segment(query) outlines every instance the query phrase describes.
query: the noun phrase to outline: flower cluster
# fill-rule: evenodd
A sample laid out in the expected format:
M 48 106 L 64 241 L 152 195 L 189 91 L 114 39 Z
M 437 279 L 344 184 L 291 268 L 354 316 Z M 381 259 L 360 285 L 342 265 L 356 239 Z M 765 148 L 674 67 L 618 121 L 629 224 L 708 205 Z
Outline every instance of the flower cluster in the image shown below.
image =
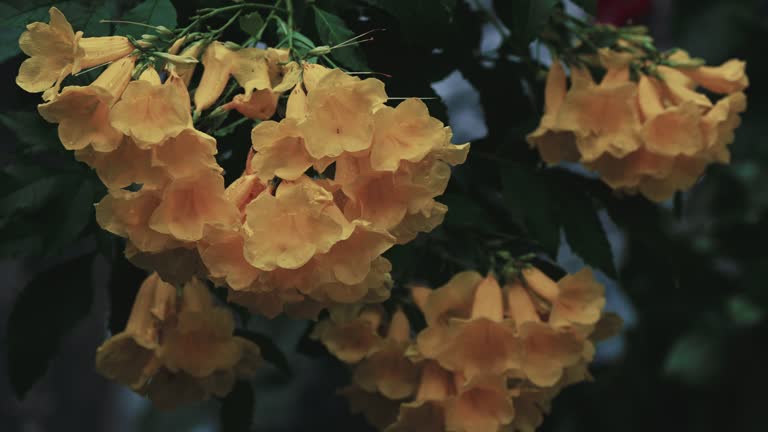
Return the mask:
M 165 406 L 176 385 L 185 400 L 229 392 L 243 352 L 256 349 L 231 338 L 233 324 L 228 312 L 214 307 L 201 279 L 229 288 L 229 300 L 272 318 L 284 311 L 299 317 L 315 317 L 322 308 L 335 304 L 378 303 L 389 297 L 391 264 L 380 255 L 395 244 L 407 242 L 440 224 L 447 208 L 433 199 L 444 192 L 453 166 L 466 160 L 469 145 L 451 145 L 451 130 L 432 117 L 420 99 L 409 99 L 391 108 L 381 80 L 356 78 L 336 69 L 292 61 L 288 50 L 251 48 L 205 39 L 180 37 L 159 53 L 144 39 L 137 42 L 122 37 L 82 38 L 55 7 L 50 9 L 51 24 L 33 23 L 21 38 L 22 48 L 33 57 L 23 64 L 17 81 L 26 90 L 46 93 L 38 111 L 48 122 L 57 123 L 62 145 L 95 170 L 109 192 L 96 206 L 96 219 L 103 229 L 127 239 L 126 256 L 137 265 L 154 272 L 134 305 L 134 316 L 126 331 L 109 340 L 99 352 L 99 369 Z M 252 132 L 252 147 L 243 176 L 225 188 L 216 140 L 193 126 L 200 115 L 219 116 L 231 109 L 259 122 Z M 63 78 L 87 66 L 108 65 L 95 81 L 86 86 L 61 86 Z M 272 122 L 281 95 L 288 91 L 286 118 Z M 189 89 L 200 56 L 203 69 L 191 99 Z M 244 91 L 221 103 L 232 91 L 224 91 L 232 80 Z M 176 309 L 172 286 L 182 287 L 181 305 Z
M 597 84 L 588 69 L 578 65 L 570 65 L 570 87 L 563 66 L 557 59 L 550 69 L 546 82 L 545 111 L 538 129 L 528 135 L 528 142 L 537 148 L 545 161 L 552 164 L 562 161 L 579 161 L 587 168 L 597 172 L 605 183 L 614 189 L 633 193 L 638 192 L 654 201 L 665 201 L 676 192 L 691 188 L 711 162 L 729 163 L 730 156 L 727 147 L 734 139 L 734 130 L 740 123 L 739 114 L 746 110 L 746 97 L 743 91 L 748 85 L 744 62 L 732 59 L 717 67 L 697 65 L 683 50 L 672 54 L 665 64 L 653 65 L 650 71 L 638 71 L 633 54 L 604 48 L 599 51 L 599 63 L 606 73 Z M 699 86 L 721 97 L 714 102 L 704 93 L 697 91 Z
M 380 255 L 395 244 L 409 242 L 420 232 L 429 231 L 441 223 L 447 207 L 434 200 L 446 189 L 452 166 L 465 161 L 469 145 L 451 145 L 451 130 L 430 116 L 425 105 L 419 99 L 408 99 L 394 108 L 384 104 L 388 99 L 381 81 L 371 78 L 362 80 L 336 69 L 328 69 L 316 64 L 302 64 L 300 71 L 300 84 L 295 86 L 287 100 L 287 117 L 278 122 L 262 121 L 252 131 L 253 149 L 243 175 L 226 189 L 226 197 L 239 211 L 241 223 L 234 229 L 223 229 L 197 243 L 200 255 L 212 279 L 230 288 L 230 300 L 244 305 L 254 311 L 271 317 L 285 311 L 294 316 L 315 317 L 321 308 L 335 304 L 376 303 L 388 298 L 391 264 Z
M 603 287 L 595 281 L 590 270 L 586 269 L 555 282 L 536 268 L 530 267 L 501 287 L 493 276 L 484 277 L 474 271 L 456 274 L 446 285 L 434 290 L 423 287 L 413 288 L 413 299 L 425 316 L 427 327 L 411 339 L 408 321 L 402 311 L 396 311 L 387 325 L 383 325 L 384 313 L 375 307 L 332 310 L 330 318 L 317 324 L 314 334 L 337 358 L 354 365 L 353 384 L 341 392 L 350 397 L 351 409 L 364 413 L 371 423 L 385 431 L 533 431 L 540 425 L 552 399 L 565 387 L 590 378 L 587 367 L 594 355 L 594 343 L 615 333 L 618 323 L 614 315 L 601 313 L 605 302 Z
M 162 281 L 157 274 L 151 274 L 140 287 L 125 330 L 111 337 L 97 350 L 96 367 L 105 376 L 127 386 L 151 399 L 159 407 L 170 408 L 180 404 L 207 399 L 212 395 L 223 397 L 232 390 L 236 379 L 253 377 L 261 362 L 260 350 L 257 345 L 244 338 L 233 336 L 234 320 L 229 309 L 216 305 L 205 283 L 193 278 L 183 287 L 181 297 L 177 297 L 176 288 Z

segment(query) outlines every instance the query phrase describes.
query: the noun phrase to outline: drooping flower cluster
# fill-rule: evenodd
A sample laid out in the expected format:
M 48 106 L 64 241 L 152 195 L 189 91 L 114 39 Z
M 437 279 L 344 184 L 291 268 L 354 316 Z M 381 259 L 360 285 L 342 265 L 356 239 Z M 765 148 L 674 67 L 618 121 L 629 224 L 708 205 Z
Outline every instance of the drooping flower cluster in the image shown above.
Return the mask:
M 224 307 L 215 305 L 213 297 L 203 282 L 193 278 L 183 287 L 181 296 L 177 297 L 176 288 L 160 279 L 157 274 L 152 274 L 144 282 L 139 290 L 125 330 L 107 340 L 97 351 L 96 368 L 105 376 L 127 386 L 152 400 L 159 407 L 170 408 L 180 404 L 207 399 L 212 395 L 222 397 L 231 391 L 236 379 L 253 377 L 261 362 L 259 347 L 245 338 L 233 336 L 234 320 L 230 311 Z
M 18 84 L 30 91 L 46 91 L 38 112 L 47 120 L 57 124 L 60 140 L 78 159 L 93 168 L 109 192 L 96 206 L 96 219 L 104 229 L 127 239 L 126 256 L 139 266 L 157 272 L 143 285 L 127 330 L 109 340 L 99 352 L 99 367 L 104 374 L 128 385 L 164 406 L 172 403 L 171 393 L 179 391 L 183 401 L 228 393 L 240 362 L 244 341 L 231 338 L 233 323 L 228 311 L 215 307 L 201 279 L 229 288 L 229 299 L 271 318 L 284 311 L 296 316 L 312 317 L 331 304 L 378 303 L 389 297 L 391 264 L 380 255 L 394 244 L 408 242 L 420 232 L 430 231 L 441 222 L 447 208 L 433 199 L 444 192 L 453 166 L 465 160 L 469 147 L 451 145 L 451 130 L 432 117 L 420 99 L 409 99 L 391 108 L 381 80 L 356 78 L 339 70 L 291 60 L 288 50 L 251 48 L 204 39 L 188 41 L 185 35 L 157 53 L 150 42 L 119 38 L 81 38 L 56 8 L 51 9 L 51 24 L 33 23 L 20 40 L 24 51 L 32 55 L 19 72 Z M 203 115 L 220 115 L 229 109 L 261 122 L 253 129 L 250 155 L 243 175 L 226 188 L 214 138 L 196 129 L 193 121 Z M 63 79 L 82 68 L 104 64 L 106 68 L 91 85 L 60 87 Z M 274 116 L 281 94 L 288 91 L 287 116 L 279 122 L 265 120 Z M 244 91 L 216 108 L 232 78 Z M 187 87 L 192 82 L 199 56 L 204 67 L 192 99 Z M 171 284 L 181 290 L 178 307 Z
M 253 149 L 243 175 L 227 188 L 226 197 L 239 209 L 241 225 L 232 230 L 221 230 L 199 242 L 200 255 L 212 278 L 230 288 L 230 299 L 268 317 L 286 311 L 295 316 L 313 317 L 325 306 L 342 303 L 376 303 L 388 298 L 391 264 L 380 255 L 395 244 L 409 242 L 420 232 L 430 231 L 441 222 L 447 208 L 433 199 L 445 190 L 453 166 L 465 160 L 469 145 L 452 145 L 450 129 L 429 115 L 426 106 L 419 99 L 408 99 L 394 108 L 386 105 L 387 98 L 382 81 L 353 77 L 338 70 L 305 63 L 301 68 L 301 82 L 292 91 L 287 102 L 287 117 L 279 122 L 263 121 L 252 130 Z
M 387 326 L 382 326 L 384 312 L 375 308 L 333 310 L 329 319 L 318 324 L 313 334 L 339 359 L 354 365 L 353 384 L 341 392 L 349 397 L 352 410 L 364 413 L 371 423 L 385 431 L 533 431 L 540 425 L 552 399 L 565 387 L 590 378 L 587 367 L 594 355 L 594 343 L 616 331 L 616 316 L 601 313 L 605 302 L 603 287 L 595 281 L 590 270 L 586 269 L 555 282 L 536 268 L 529 268 L 502 288 L 493 276 L 484 277 L 475 272 L 460 272 L 445 285 L 435 290 L 419 287 L 413 289 L 414 300 L 425 316 L 427 325 L 415 338 L 411 338 L 408 320 L 401 311 L 395 312 Z
M 528 135 L 528 142 L 537 148 L 545 162 L 552 164 L 562 161 L 577 161 L 599 174 L 602 180 L 614 189 L 633 193 L 638 192 L 654 201 L 662 201 L 671 197 L 676 191 L 687 190 L 696 182 L 710 162 L 729 163 L 730 156 L 727 146 L 734 141 L 734 130 L 740 123 L 739 114 L 746 109 L 745 89 L 748 85 L 744 62 L 732 59 L 717 67 L 695 65 L 683 50 L 670 56 L 667 64 L 653 65 L 653 74 L 633 73 L 632 63 L 636 60 L 631 53 L 614 51 L 606 48 L 599 51 L 600 63 L 606 73 L 597 84 L 587 68 L 570 64 L 570 87 L 562 64 L 556 60 L 550 69 L 546 82 L 545 113 L 537 130 Z M 699 86 L 721 97 L 714 102 L 704 93 L 697 91 Z

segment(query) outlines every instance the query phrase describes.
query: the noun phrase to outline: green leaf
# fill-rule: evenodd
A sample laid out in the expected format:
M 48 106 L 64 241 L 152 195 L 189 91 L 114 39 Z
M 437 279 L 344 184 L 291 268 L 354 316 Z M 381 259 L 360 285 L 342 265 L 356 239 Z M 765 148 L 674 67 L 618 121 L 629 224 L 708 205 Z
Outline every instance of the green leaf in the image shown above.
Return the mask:
M 560 222 L 557 215 L 560 210 L 553 201 L 555 190 L 545 175 L 521 164 L 511 163 L 503 167 L 502 177 L 503 193 L 508 206 L 512 212 L 518 213 L 531 238 L 539 243 L 543 250 L 553 258 L 557 256 L 560 239 Z
M 248 330 L 242 329 L 235 329 L 235 335 L 245 338 L 258 345 L 261 351 L 261 354 L 265 361 L 269 362 L 287 375 L 292 376 L 292 369 L 285 354 L 282 351 L 269 336 Z
M 76 31 L 83 30 L 86 36 L 102 36 L 108 34 L 110 26 L 98 23 L 101 18 L 109 18 L 108 9 L 104 3 L 81 0 L 60 1 L 50 0 L 13 0 L 0 3 L 0 46 L 0 63 L 20 53 L 18 40 L 26 25 L 32 22 L 39 21 L 49 23 L 49 9 L 54 6 L 61 10 Z
M 20 143 L 23 144 L 22 153 L 29 154 L 36 154 L 49 151 L 57 151 L 62 152 L 65 151 L 58 138 L 55 125 L 48 123 L 35 111 L 20 111 L 0 114 L 0 124 L 13 131 Z
M 46 246 L 47 254 L 55 254 L 61 249 L 77 240 L 95 216 L 94 203 L 96 196 L 96 186 L 90 181 L 86 179 L 77 186 L 69 190 L 67 194 L 61 195 L 51 207 L 61 209 L 61 213 L 57 215 L 55 226 L 51 227 L 50 234 Z
M 665 374 L 679 379 L 689 384 L 696 385 L 706 385 L 717 372 L 721 361 L 721 340 L 716 336 L 702 330 L 698 330 L 681 337 L 672 347 L 666 357 L 663 369 Z
M 72 175 L 57 175 L 59 176 L 42 177 L 5 196 L 0 199 L 0 216 L 9 216 L 21 212 L 30 211 L 41 208 L 44 204 L 48 202 L 58 193 L 66 193 L 68 188 L 76 181 L 76 177 Z
M 597 6 L 598 0 L 573 0 L 573 4 L 574 3 L 583 9 L 586 13 L 590 15 L 595 16 L 597 12 Z
M 253 423 L 255 400 L 253 389 L 249 383 L 244 381 L 238 381 L 231 392 L 222 400 L 222 404 L 220 412 L 220 432 L 249 432 Z
M 31 387 L 46 373 L 49 363 L 58 350 L 61 341 L 89 312 L 93 301 L 92 272 L 93 255 L 86 255 L 73 260 L 64 262 L 36 276 L 25 288 L 18 297 L 8 320 L 6 339 L 8 346 L 8 375 L 16 395 L 19 399 L 23 398 Z
M 514 45 L 520 49 L 527 49 L 529 43 L 536 38 L 549 19 L 552 13 L 559 2 L 558 0 L 495 0 L 494 5 L 496 12 L 511 33 L 511 39 Z
M 331 47 L 349 40 L 356 36 L 345 24 L 341 18 L 329 12 L 323 10 L 314 6 L 315 24 L 320 38 L 323 43 Z M 358 46 L 348 46 L 348 47 L 332 49 L 331 56 L 343 64 L 343 65 L 356 71 L 364 71 L 368 70 L 363 54 Z
M 410 44 L 431 45 L 439 43 L 446 35 L 450 31 L 455 9 L 457 5 L 457 0 L 407 0 L 403 1 L 381 0 L 364 0 L 370 5 L 385 11 L 396 19 L 399 24 L 402 38 Z
M 174 7 L 170 0 L 145 0 L 122 16 L 121 20 L 141 23 L 156 26 L 164 26 L 170 29 L 176 28 L 177 22 L 177 15 Z M 139 37 L 143 34 L 150 32 L 152 30 L 141 26 L 126 24 L 117 25 L 115 33 L 121 35 L 131 35 L 135 37 Z
M 559 194 L 559 198 L 562 203 L 562 215 L 561 219 L 567 241 L 573 252 L 584 260 L 586 264 L 599 269 L 611 277 L 616 277 L 616 271 L 613 261 L 613 255 L 611 247 L 602 224 L 598 216 L 593 200 L 582 190 L 575 187 L 562 187 Z
M 264 20 L 259 12 L 256 11 L 240 17 L 239 20 L 239 25 L 242 30 L 247 34 L 251 36 L 255 36 L 261 31 L 265 24 Z

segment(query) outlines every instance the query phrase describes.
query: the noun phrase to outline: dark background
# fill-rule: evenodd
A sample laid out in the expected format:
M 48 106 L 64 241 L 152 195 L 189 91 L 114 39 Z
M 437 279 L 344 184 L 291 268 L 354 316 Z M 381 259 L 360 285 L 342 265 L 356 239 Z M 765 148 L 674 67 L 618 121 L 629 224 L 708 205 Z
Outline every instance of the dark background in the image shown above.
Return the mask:
M 608 286 L 609 309 L 625 317 L 624 333 L 601 348 L 593 372 L 597 381 L 574 386 L 556 399 L 542 431 L 767 431 L 768 345 L 768 252 L 768 146 L 763 143 L 768 135 L 768 63 L 764 46 L 768 36 L 768 2 L 699 0 L 601 1 L 594 11 L 603 22 L 648 24 L 660 48 L 681 47 L 715 65 L 733 56 L 747 61 L 749 106 L 737 135 L 730 166 L 711 166 L 702 180 L 677 202 L 656 206 L 638 197 L 617 197 L 587 174 L 568 169 L 544 169 L 522 139 L 539 121 L 542 83 L 536 63 L 515 58 L 538 52 L 535 44 L 528 51 L 529 31 L 516 17 L 529 2 L 516 0 L 465 2 L 461 0 L 355 1 L 327 0 L 316 4 L 341 16 L 354 33 L 385 27 L 361 48 L 371 70 L 383 73 L 389 96 L 442 97 L 428 102 L 431 112 L 454 127 L 457 142 L 474 141 L 468 163 L 457 169 L 444 201 L 452 208 L 444 226 L 410 245 L 391 251 L 399 293 L 409 279 L 440 285 L 454 272 L 473 265 L 481 270 L 488 231 L 516 239 L 506 246 L 522 253 L 535 250 L 573 272 L 586 262 L 605 271 L 599 276 Z M 219 428 L 220 401 L 211 401 L 172 412 L 157 412 L 144 400 L 94 373 L 94 349 L 112 332 L 121 331 L 141 274 L 120 258 L 120 242 L 99 232 L 89 206 L 105 193 L 95 177 L 59 146 L 53 129 L 33 112 L 40 96 L 26 94 L 13 83 L 22 57 L 10 52 L 0 66 L 0 165 L 0 335 L 0 429 L 4 431 L 207 431 Z M 344 367 L 306 339 L 306 322 L 255 320 L 250 327 L 271 335 L 292 365 L 291 377 L 269 365 L 255 382 L 254 430 L 273 432 L 313 430 L 366 430 L 361 418 L 347 414 L 345 402 L 333 392 L 348 379 Z M 108 17 L 119 17 L 139 1 L 32 1 L 0 1 L 0 37 L 7 54 L 23 28 L 17 11 L 34 9 L 42 21 L 51 3 L 63 9 L 96 8 Z M 229 180 L 238 175 L 248 144 L 247 126 L 218 141 Z M 487 13 L 492 3 L 511 36 L 503 47 Z M 174 1 L 181 24 L 198 5 L 224 4 L 216 1 Z M 299 17 L 301 32 L 318 42 L 310 11 Z M 85 27 L 104 35 L 115 28 L 89 19 Z M 607 259 L 595 236 L 609 240 Z M 14 394 L 20 388 L 28 390 L 22 402 Z M 577 241 L 583 229 L 588 241 Z

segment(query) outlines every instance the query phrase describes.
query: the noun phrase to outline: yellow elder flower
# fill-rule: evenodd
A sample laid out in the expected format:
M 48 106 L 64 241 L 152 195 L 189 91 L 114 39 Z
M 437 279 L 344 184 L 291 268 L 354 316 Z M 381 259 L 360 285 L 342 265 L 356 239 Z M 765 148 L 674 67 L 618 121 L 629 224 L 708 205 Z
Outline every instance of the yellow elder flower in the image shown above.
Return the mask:
M 331 308 L 330 319 L 319 322 L 314 328 L 311 335 L 313 339 L 319 340 L 334 356 L 347 363 L 357 363 L 376 351 L 382 343 L 382 338 L 378 332 L 384 314 L 379 307 L 368 306 L 361 309 L 354 306 Z
M 119 189 L 110 191 L 96 206 L 96 220 L 103 229 L 119 236 L 129 239 L 138 250 L 145 252 L 157 252 L 176 246 L 177 242 L 172 238 L 164 233 L 160 233 L 150 228 L 149 221 L 151 216 L 161 203 L 161 197 L 158 192 L 150 190 L 142 190 L 138 192 L 130 192 Z
M 430 116 L 426 105 L 419 99 L 412 98 L 404 101 L 395 108 L 383 106 L 374 113 L 374 136 L 370 155 L 371 167 L 378 171 L 394 171 L 398 169 L 401 160 L 412 162 L 419 162 L 434 149 L 444 145 L 450 141 L 449 133 L 440 121 Z
M 276 177 L 286 180 L 295 180 L 302 176 L 307 169 L 312 166 L 313 160 L 307 151 L 304 144 L 304 140 L 295 120 L 288 118 L 280 122 L 266 121 L 259 124 L 253 128 L 251 135 L 253 148 L 256 152 L 251 160 L 250 171 L 262 178 L 269 179 Z
M 596 281 L 592 272 L 589 268 L 584 268 L 574 274 L 570 274 L 555 282 L 535 267 L 522 270 L 522 275 L 527 285 L 541 296 L 550 302 L 552 306 L 549 318 L 549 322 L 556 326 L 564 326 L 571 323 L 575 324 L 590 325 L 596 324 L 600 318 L 602 310 L 605 305 L 605 291 L 603 285 Z
M 505 377 L 501 376 L 486 375 L 478 379 L 467 382 L 461 376 L 457 376 L 458 395 L 445 401 L 445 424 L 446 430 L 461 432 L 496 432 L 504 425 L 508 424 L 513 420 L 515 412 L 512 398 L 507 390 Z
M 138 293 L 125 331 L 110 338 L 98 349 L 96 359 L 97 370 L 107 377 L 129 386 L 135 391 L 148 397 L 160 408 L 171 408 L 179 404 L 206 399 L 212 394 L 223 398 L 231 390 L 236 378 L 252 378 L 261 361 L 259 348 L 249 340 L 232 336 L 234 321 L 229 311 L 214 304 L 213 299 L 206 286 L 195 278 L 184 285 L 180 302 L 176 299 L 176 289 L 153 274 L 145 280 Z
M 120 189 L 134 184 L 141 184 L 143 189 L 160 189 L 169 181 L 168 175 L 162 167 L 153 165 L 153 154 L 151 149 L 141 149 L 132 138 L 123 136 L 116 149 L 108 152 L 101 152 L 89 147 L 75 151 L 75 158 L 87 164 L 94 169 L 101 180 L 109 189 Z
M 109 121 L 109 114 L 111 106 L 116 102 L 130 81 L 135 62 L 135 57 L 126 57 L 111 64 L 91 85 L 83 87 L 73 86 L 67 86 L 56 99 L 38 106 L 38 111 L 44 119 L 52 123 L 58 123 L 58 135 L 64 147 L 69 150 L 79 150 L 90 146 L 95 150 L 101 152 L 111 151 L 118 147 L 122 138 L 122 134 L 112 127 Z
M 347 399 L 350 412 L 354 414 L 362 414 L 369 423 L 379 430 L 384 430 L 396 420 L 401 401 L 396 401 L 386 397 L 378 393 L 366 391 L 356 385 L 352 384 L 337 391 L 337 393 L 343 396 Z M 412 429 L 415 430 L 423 431 L 426 429 Z
M 161 168 L 173 179 L 193 176 L 201 171 L 208 170 L 216 172 L 222 171 L 215 158 L 217 152 L 216 141 L 213 137 L 189 127 L 174 137 L 168 139 L 162 143 L 151 148 L 152 159 L 152 166 Z
M 446 325 L 429 326 L 418 335 L 417 344 L 420 353 L 426 358 L 435 360 L 446 369 L 463 373 L 471 381 L 476 375 L 485 373 L 498 374 L 520 367 L 521 348 L 512 323 L 504 319 L 502 292 L 496 280 L 490 275 L 475 286 L 469 315 L 459 316 L 449 319 Z M 465 292 L 466 287 L 456 288 L 455 282 L 436 290 L 455 289 L 461 291 L 455 295 L 457 299 Z
M 548 163 L 580 160 L 588 169 L 598 172 L 602 180 L 614 189 L 641 194 L 654 201 L 665 201 L 676 192 L 693 186 L 711 162 L 729 162 L 730 156 L 727 147 L 734 139 L 733 131 L 740 123 L 739 114 L 746 109 L 746 98 L 743 91 L 748 84 L 744 61 L 731 60 L 720 66 L 678 67 L 659 65 L 654 76 L 641 75 L 636 83 L 630 79 L 627 68 L 619 65 L 610 66 L 600 84 L 595 85 L 588 72 L 571 66 L 571 88 L 567 88 L 564 70 L 559 62 L 554 62 L 547 79 L 545 112 L 538 129 L 528 136 L 529 143 L 537 147 L 543 159 Z M 726 94 L 713 104 L 708 96 L 695 90 L 699 85 L 715 93 Z M 690 60 L 686 52 L 678 51 L 670 60 L 684 64 Z
M 27 25 L 27 30 L 19 37 L 19 45 L 22 51 L 31 57 L 22 63 L 15 83 L 30 93 L 46 92 L 43 99 L 48 100 L 54 99 L 61 81 L 71 73 L 76 73 L 83 69 L 113 61 L 129 54 L 135 49 L 128 39 L 120 36 L 87 38 L 82 38 L 83 32 L 75 32 L 60 10 L 52 6 L 49 11 L 50 17 L 49 24 L 35 22 Z
M 246 261 L 243 253 L 244 241 L 242 233 L 235 231 L 225 232 L 207 236 L 197 244 L 200 256 L 208 271 L 208 276 L 213 280 L 225 282 L 228 286 L 235 290 L 243 290 L 249 287 L 263 273 Z
M 383 83 L 376 79 L 360 79 L 346 74 L 339 69 L 332 69 L 318 81 L 317 85 L 307 93 L 306 110 L 306 119 L 300 124 L 309 154 L 318 159 L 328 156 L 335 157 L 344 152 L 356 152 L 368 149 L 371 145 L 374 129 L 373 111 L 387 101 Z
M 184 130 L 192 127 L 192 122 L 188 92 L 182 80 L 172 76 L 163 84 L 155 82 L 156 72 L 146 76 L 142 79 L 129 83 L 122 96 L 121 100 L 114 105 L 110 113 L 110 121 L 113 127 L 124 134 L 133 138 L 138 146 L 142 148 L 148 148 L 176 136 Z
M 567 93 L 558 113 L 556 129 L 573 133 L 576 137 L 576 145 L 583 161 L 592 161 L 606 153 L 618 157 L 622 157 L 639 148 L 641 144 L 638 134 L 640 124 L 635 100 L 637 92 L 637 85 L 629 81 L 610 81 L 608 73 L 599 85 L 589 84 L 581 88 L 572 89 Z
M 349 237 L 352 233 L 353 227 L 336 206 L 330 193 L 307 178 L 303 178 L 295 183 L 282 182 L 278 187 L 275 195 L 261 194 L 247 205 L 244 227 L 245 235 L 245 257 L 254 267 L 267 271 L 278 268 L 295 269 L 305 264 L 316 254 L 328 252 L 334 244 Z
M 405 352 L 410 342 L 410 326 L 408 320 L 403 311 L 398 309 L 393 315 L 386 336 L 380 348 L 362 361 L 356 366 L 353 378 L 360 388 L 369 392 L 378 392 L 390 399 L 401 399 L 409 396 L 416 390 L 419 368 L 405 356 Z
M 253 119 L 266 120 L 272 117 L 276 111 L 279 95 L 268 89 L 254 91 L 248 98 L 244 95 L 235 95 L 231 101 L 220 107 L 225 110 L 235 109 L 243 116 Z
M 196 241 L 201 239 L 208 228 L 230 229 L 239 225 L 240 217 L 235 206 L 224 198 L 224 179 L 220 174 L 210 171 L 203 171 L 193 177 L 188 177 L 174 180 L 163 190 L 161 202 L 150 217 L 149 224 L 152 229 L 158 232 L 169 235 L 176 239 L 184 241 Z

